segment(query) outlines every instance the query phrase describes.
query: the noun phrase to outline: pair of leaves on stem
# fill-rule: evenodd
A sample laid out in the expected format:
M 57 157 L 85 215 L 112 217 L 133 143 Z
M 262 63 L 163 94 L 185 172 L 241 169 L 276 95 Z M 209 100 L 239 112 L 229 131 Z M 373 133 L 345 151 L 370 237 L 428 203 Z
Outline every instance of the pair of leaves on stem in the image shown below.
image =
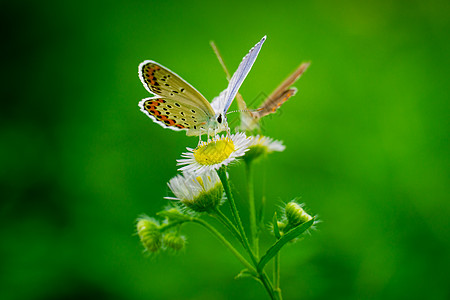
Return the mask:
M 282 236 L 281 235 L 278 228 L 276 214 L 274 216 L 274 223 L 273 221 L 274 231 L 275 235 L 278 239 L 267 251 L 261 258 L 258 264 L 257 269 L 258 272 L 261 272 L 266 264 L 278 253 L 285 244 L 294 239 L 303 233 L 312 226 L 315 220 L 314 218 L 292 229 Z

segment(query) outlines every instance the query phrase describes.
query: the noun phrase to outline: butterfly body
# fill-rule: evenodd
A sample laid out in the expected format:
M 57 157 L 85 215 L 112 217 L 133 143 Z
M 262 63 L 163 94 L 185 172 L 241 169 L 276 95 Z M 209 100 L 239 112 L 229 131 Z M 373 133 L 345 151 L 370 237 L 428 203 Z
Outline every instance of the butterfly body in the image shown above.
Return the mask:
M 228 128 L 226 114 L 240 86 L 250 70 L 254 62 L 265 39 L 265 37 L 257 44 L 256 44 L 244 58 L 238 68 L 228 86 L 219 96 L 215 98 L 211 104 L 207 101 L 205 97 L 192 86 L 175 73 L 158 63 L 150 60 L 146 60 L 139 65 L 139 77 L 145 88 L 151 93 L 157 96 L 146 98 L 139 102 L 140 109 L 155 122 L 163 127 L 178 131 L 185 130 L 188 136 L 196 136 L 204 134 L 218 133 Z

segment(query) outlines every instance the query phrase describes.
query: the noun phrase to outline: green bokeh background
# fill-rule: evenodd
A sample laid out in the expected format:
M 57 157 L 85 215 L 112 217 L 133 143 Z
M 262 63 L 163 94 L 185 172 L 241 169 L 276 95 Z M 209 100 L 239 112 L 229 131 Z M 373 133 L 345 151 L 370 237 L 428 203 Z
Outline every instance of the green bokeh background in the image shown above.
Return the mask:
M 175 162 L 186 146 L 194 147 L 198 139 L 160 128 L 139 111 L 137 101 L 149 95 L 137 77 L 137 65 L 145 59 L 153 59 L 180 74 L 210 100 L 226 87 L 225 77 L 208 43 L 215 39 L 230 69 L 234 70 L 245 53 L 266 33 L 268 38 L 240 93 L 250 102 L 272 91 L 301 61 L 312 60 L 311 67 L 298 83 L 299 93 L 263 124 L 265 134 L 284 141 L 286 152 L 274 154 L 258 164 L 256 180 L 257 196 L 268 196 L 267 218 L 278 205 L 297 196 L 323 221 L 306 241 L 284 248 L 282 259 L 282 287 L 285 299 L 449 299 L 450 230 L 448 136 L 450 2 L 444 1 L 105 1 L 11 1 L 0 4 L 2 35 L 2 90 L 0 168 L 1 206 L 0 299 L 267 299 L 263 288 L 252 279 L 234 280 L 241 267 L 234 257 L 204 229 L 190 224 L 183 229 L 190 241 L 184 253 L 173 256 L 164 254 L 152 259 L 145 256 L 134 232 L 134 218 L 143 213 L 153 215 L 165 206 L 166 182 L 178 172 Z M 246 213 L 243 164 L 230 169 L 239 208 Z M 271 236 L 264 236 L 263 247 L 270 245 Z

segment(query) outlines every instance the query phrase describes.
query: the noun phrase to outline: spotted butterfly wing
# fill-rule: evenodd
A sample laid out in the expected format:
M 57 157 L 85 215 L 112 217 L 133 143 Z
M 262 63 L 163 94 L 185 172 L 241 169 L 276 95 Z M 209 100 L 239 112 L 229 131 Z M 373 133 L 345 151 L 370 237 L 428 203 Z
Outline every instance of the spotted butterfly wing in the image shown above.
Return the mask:
M 183 130 L 187 130 L 186 134 L 189 136 L 195 135 L 199 135 L 207 130 L 205 123 L 209 116 L 196 106 L 186 103 L 180 104 L 179 101 L 169 98 L 155 96 L 157 97 L 144 98 L 139 104 L 141 111 L 148 115 L 153 121 L 165 128 L 168 128 L 176 131 Z
M 214 111 L 208 101 L 193 87 L 179 76 L 165 67 L 153 61 L 148 60 L 139 65 L 139 76 L 146 89 L 157 96 L 144 99 L 139 103 L 141 110 L 157 123 L 162 126 L 174 130 L 187 130 L 187 135 L 198 135 L 207 130 L 205 126 L 210 118 L 214 116 Z

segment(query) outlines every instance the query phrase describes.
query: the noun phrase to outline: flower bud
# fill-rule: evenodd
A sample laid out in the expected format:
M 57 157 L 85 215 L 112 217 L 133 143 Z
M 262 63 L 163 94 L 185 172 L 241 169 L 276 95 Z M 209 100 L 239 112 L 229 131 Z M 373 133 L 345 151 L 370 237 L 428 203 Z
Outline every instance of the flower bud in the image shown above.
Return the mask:
M 147 217 L 142 218 L 138 219 L 137 226 L 137 232 L 140 238 L 141 242 L 144 246 L 146 250 L 153 253 L 158 251 L 161 247 L 162 243 L 161 238 L 162 240 L 162 235 L 159 229 L 159 225 L 154 221 Z
M 286 227 L 286 223 L 279 221 L 277 221 L 277 225 L 280 233 L 284 232 Z
M 312 219 L 312 217 L 304 211 L 302 207 L 297 203 L 294 201 L 288 202 L 285 208 L 285 214 L 289 224 L 291 228 L 292 227 L 296 227 Z
M 170 232 L 166 234 L 165 234 L 163 238 L 163 242 L 166 247 L 172 249 L 176 251 L 178 251 L 182 250 L 185 246 L 185 237 L 177 235 L 176 233 Z

